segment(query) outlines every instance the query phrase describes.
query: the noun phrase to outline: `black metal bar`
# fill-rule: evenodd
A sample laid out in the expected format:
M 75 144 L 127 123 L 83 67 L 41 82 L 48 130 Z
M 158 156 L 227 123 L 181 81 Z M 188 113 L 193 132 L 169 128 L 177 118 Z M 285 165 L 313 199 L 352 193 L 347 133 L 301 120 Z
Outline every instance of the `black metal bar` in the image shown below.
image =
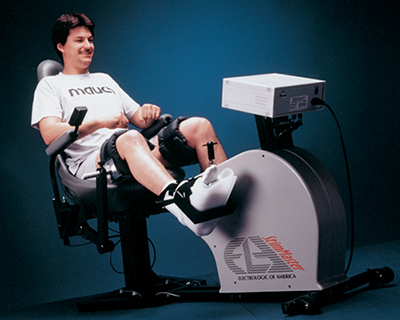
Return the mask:
M 271 151 L 272 151 L 277 149 L 277 143 L 274 132 L 272 119 L 270 118 L 264 117 L 257 115 L 255 115 L 256 122 L 257 128 L 260 144 L 262 150 Z
M 149 249 L 148 243 L 147 224 L 145 215 L 138 213 L 132 213 L 121 218 L 119 222 L 121 241 L 121 246 L 123 261 L 125 281 L 126 289 L 137 292 L 142 296 L 150 295 L 154 294 L 155 289 L 158 278 L 153 272 L 151 268 Z
M 276 142 L 277 140 L 278 148 L 280 149 L 293 147 L 294 145 L 293 144 L 292 131 L 295 130 L 293 126 L 294 120 L 290 121 L 288 117 L 284 116 L 285 117 L 281 117 L 274 119 L 275 130 Z
M 96 178 L 97 209 L 97 227 L 98 237 L 97 248 L 98 252 L 102 254 L 108 252 L 112 251 L 114 248 L 114 243 L 109 240 L 108 225 L 108 203 L 107 180 L 107 172 L 103 166 L 98 169 L 100 173 Z
M 49 169 L 50 173 L 50 177 L 53 191 L 54 196 L 53 201 L 55 201 L 60 208 L 61 204 L 61 199 L 58 186 L 56 173 L 55 166 L 56 156 L 58 155 L 52 155 L 50 158 Z
M 287 116 L 275 118 L 274 119 L 257 115 L 255 117 L 261 149 L 268 151 L 273 151 L 285 148 L 290 148 L 294 146 L 293 142 L 292 133 L 295 130 L 301 125 L 301 121 L 294 122 L 294 118 L 290 120 Z
M 299 297 L 281 305 L 283 313 L 291 315 L 300 314 L 314 314 L 319 313 L 322 306 L 331 303 L 341 295 L 346 292 L 353 290 L 369 283 L 369 288 L 375 288 L 381 285 L 387 284 L 393 281 L 394 277 L 394 272 L 388 266 L 383 268 L 368 270 L 366 272 L 353 276 L 346 281 L 321 291 L 309 293 L 309 294 Z

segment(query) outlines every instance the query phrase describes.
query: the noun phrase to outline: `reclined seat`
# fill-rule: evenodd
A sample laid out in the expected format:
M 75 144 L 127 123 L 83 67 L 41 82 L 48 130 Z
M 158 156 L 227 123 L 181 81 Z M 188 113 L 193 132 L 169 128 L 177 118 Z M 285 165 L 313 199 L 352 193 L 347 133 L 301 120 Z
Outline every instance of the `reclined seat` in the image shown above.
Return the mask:
M 151 268 L 148 242 L 146 217 L 157 214 L 162 211 L 155 203 L 155 195 L 141 185 L 131 176 L 123 177 L 113 182 L 108 179 L 109 171 L 102 165 L 94 178 L 86 180 L 79 179 L 71 174 L 65 162 L 66 157 L 64 150 L 78 138 L 78 128 L 82 121 L 86 112 L 85 108 L 79 107 L 71 118 L 70 124 L 76 128 L 65 133 L 47 147 L 46 152 L 50 157 L 50 174 L 54 196 L 53 200 L 60 236 L 66 246 L 70 244 L 69 238 L 73 236 L 82 236 L 95 244 L 99 253 L 105 253 L 114 250 L 114 243 L 110 240 L 108 230 L 108 222 L 113 221 L 119 223 L 125 282 L 125 288 L 110 294 L 96 297 L 94 301 L 78 303 L 78 309 L 83 311 L 88 310 L 129 308 L 133 307 L 132 292 L 141 297 L 140 307 L 156 303 L 153 298 L 155 291 L 161 280 L 153 272 Z M 55 61 L 45 60 L 36 68 L 39 82 L 43 77 L 57 74 L 63 69 L 62 65 Z M 141 132 L 147 138 L 154 137 L 163 126 L 168 125 L 172 120 L 171 115 L 162 115 L 151 127 Z M 182 168 L 178 167 L 168 171 L 177 180 L 183 179 L 185 174 Z M 87 222 L 92 219 L 97 219 L 97 230 L 93 229 Z M 60 184 L 64 194 L 60 191 Z

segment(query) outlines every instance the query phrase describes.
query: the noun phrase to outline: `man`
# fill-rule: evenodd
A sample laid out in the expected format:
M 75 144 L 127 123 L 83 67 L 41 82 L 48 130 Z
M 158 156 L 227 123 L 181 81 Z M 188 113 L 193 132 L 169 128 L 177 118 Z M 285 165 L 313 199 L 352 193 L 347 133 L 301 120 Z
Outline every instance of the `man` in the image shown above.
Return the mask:
M 35 92 L 32 115 L 32 127 L 39 129 L 45 143 L 50 144 L 62 134 L 71 128 L 68 122 L 75 106 L 85 105 L 88 109 L 86 117 L 79 129 L 80 138 L 66 150 L 67 162 L 71 173 L 81 178 L 86 174 L 94 172 L 100 160 L 105 161 L 112 158 L 120 174 L 130 174 L 140 183 L 159 197 L 159 202 L 165 204 L 165 208 L 178 218 L 181 223 L 187 226 L 198 235 L 205 235 L 211 233 L 219 219 L 194 224 L 189 217 L 193 212 L 205 210 L 225 205 L 236 181 L 234 174 L 228 170 L 218 175 L 216 166 L 209 167 L 208 150 L 203 146 L 210 141 L 215 143 L 215 162 L 221 163 L 227 159 L 225 153 L 210 122 L 203 118 L 178 118 L 167 128 L 162 129 L 158 135 L 149 142 L 137 130 L 127 130 L 129 123 L 141 129 L 151 126 L 160 115 L 160 108 L 152 104 L 139 105 L 126 94 L 110 76 L 102 73 L 90 73 L 89 69 L 94 53 L 94 22 L 84 14 L 63 14 L 55 23 L 52 36 L 53 44 L 64 65 L 63 71 L 55 76 L 44 78 L 38 85 Z M 198 163 L 204 174 L 194 180 L 178 182 L 171 177 L 166 168 L 176 165 L 181 166 Z M 186 203 L 184 212 L 176 203 L 177 196 Z

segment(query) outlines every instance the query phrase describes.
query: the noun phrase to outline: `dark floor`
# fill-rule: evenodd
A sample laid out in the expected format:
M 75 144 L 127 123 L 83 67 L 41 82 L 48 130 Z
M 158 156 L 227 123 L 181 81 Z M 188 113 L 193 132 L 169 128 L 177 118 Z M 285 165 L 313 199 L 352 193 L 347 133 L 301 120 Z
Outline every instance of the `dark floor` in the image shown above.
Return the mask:
M 13 311 L 1 316 L 1 319 L 71 319 L 75 318 L 84 319 L 184 319 L 278 319 L 288 317 L 281 312 L 281 304 L 273 299 L 266 302 L 230 302 L 174 303 L 154 308 L 114 311 L 92 312 L 78 313 L 76 306 L 77 299 L 67 300 L 29 307 Z M 390 284 L 373 290 L 366 290 L 365 285 L 358 290 L 345 294 L 335 303 L 324 306 L 319 314 L 313 317 L 320 319 L 375 319 L 398 319 L 400 315 L 400 287 L 398 281 L 396 277 Z M 385 267 L 390 267 L 396 275 L 400 274 L 400 241 L 386 243 L 356 248 L 353 263 L 348 273 L 350 277 L 370 269 Z M 310 315 L 296 315 L 296 319 L 310 318 Z

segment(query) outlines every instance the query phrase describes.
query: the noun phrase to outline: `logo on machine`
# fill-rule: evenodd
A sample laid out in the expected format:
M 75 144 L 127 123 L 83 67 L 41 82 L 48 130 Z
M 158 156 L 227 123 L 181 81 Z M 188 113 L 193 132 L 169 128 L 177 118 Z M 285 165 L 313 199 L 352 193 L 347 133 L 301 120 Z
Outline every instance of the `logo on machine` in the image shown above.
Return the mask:
M 259 275 L 253 279 L 260 280 L 261 275 L 268 275 L 287 273 L 297 270 L 301 270 L 305 271 L 300 262 L 296 260 L 290 250 L 285 249 L 275 236 L 271 236 L 266 238 L 258 236 L 254 236 L 250 237 L 242 237 L 234 239 L 228 243 L 224 251 L 224 259 L 226 264 L 231 271 L 238 275 Z M 238 278 L 246 278 L 241 280 L 250 280 L 248 276 Z M 275 279 L 275 276 L 270 276 L 269 279 Z M 295 277 L 293 273 L 292 277 Z

